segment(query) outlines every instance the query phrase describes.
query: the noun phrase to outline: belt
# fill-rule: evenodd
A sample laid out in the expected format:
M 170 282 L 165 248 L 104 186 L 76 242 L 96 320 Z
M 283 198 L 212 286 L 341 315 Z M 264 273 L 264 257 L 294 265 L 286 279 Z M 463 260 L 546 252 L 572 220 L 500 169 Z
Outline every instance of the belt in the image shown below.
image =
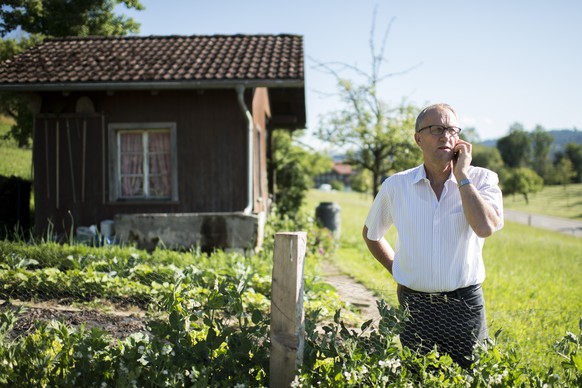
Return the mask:
M 442 297 L 446 298 L 450 297 L 460 299 L 471 294 L 475 291 L 481 288 L 481 284 L 473 285 L 457 289 L 452 291 L 438 292 L 423 292 L 414 290 L 402 285 L 398 284 L 398 288 L 405 293 L 411 294 L 422 295 L 432 298 L 433 297 Z

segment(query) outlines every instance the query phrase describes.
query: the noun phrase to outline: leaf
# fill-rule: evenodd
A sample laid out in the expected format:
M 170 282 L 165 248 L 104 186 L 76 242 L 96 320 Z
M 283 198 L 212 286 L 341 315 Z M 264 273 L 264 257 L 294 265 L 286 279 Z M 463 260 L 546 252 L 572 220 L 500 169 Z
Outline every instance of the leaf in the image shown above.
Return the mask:
M 262 312 L 256 309 L 252 311 L 252 318 L 251 316 L 252 321 L 254 324 L 258 324 L 262 322 L 263 321 L 263 317 Z
M 184 320 L 176 310 L 173 310 L 170 314 L 169 318 L 170 326 L 175 330 L 180 331 L 184 330 Z
M 373 322 L 373 319 L 371 319 L 365 322 L 361 325 L 361 331 L 365 331 L 366 330 L 370 327 Z

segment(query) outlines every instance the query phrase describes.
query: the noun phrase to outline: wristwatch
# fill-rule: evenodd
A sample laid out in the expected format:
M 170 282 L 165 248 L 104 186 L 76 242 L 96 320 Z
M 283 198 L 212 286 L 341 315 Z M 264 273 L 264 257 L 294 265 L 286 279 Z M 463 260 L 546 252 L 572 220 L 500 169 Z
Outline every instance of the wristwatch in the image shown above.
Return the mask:
M 458 187 L 461 188 L 461 187 L 472 183 L 470 179 L 466 178 L 464 179 L 463 179 L 458 183 Z

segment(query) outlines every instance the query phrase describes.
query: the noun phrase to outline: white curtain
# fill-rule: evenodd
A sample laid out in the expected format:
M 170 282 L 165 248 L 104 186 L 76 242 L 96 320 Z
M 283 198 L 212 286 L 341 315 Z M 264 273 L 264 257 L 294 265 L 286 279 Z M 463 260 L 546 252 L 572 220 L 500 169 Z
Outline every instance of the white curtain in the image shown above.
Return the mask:
M 149 139 L 149 194 L 153 197 L 171 197 L 171 168 L 170 145 L 170 132 L 151 132 L 148 137 Z
M 130 133 L 125 132 L 120 134 L 120 171 L 121 197 L 127 198 L 130 197 L 139 197 L 144 195 L 144 179 L 143 162 L 144 158 L 143 145 L 143 133 L 140 132 Z

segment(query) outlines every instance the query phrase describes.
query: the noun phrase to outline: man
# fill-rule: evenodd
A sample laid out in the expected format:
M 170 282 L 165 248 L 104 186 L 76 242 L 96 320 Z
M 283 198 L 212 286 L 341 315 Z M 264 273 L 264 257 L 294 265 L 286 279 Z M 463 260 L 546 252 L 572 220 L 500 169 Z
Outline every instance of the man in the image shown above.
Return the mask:
M 470 367 L 474 344 L 487 338 L 484 299 L 481 285 L 485 277 L 482 250 L 484 239 L 503 227 L 502 193 L 498 187 L 498 175 L 487 169 L 470 166 L 472 146 L 469 142 L 459 139 L 458 117 L 452 107 L 446 104 L 436 104 L 423 109 L 417 117 L 414 137 L 423 154 L 423 165 L 395 174 L 384 181 L 367 217 L 363 231 L 363 237 L 371 253 L 393 276 L 398 285 L 398 296 L 400 304 L 408 309 L 410 315 L 400 336 L 403 346 L 426 352 L 437 346 L 440 352 L 448 353 L 460 366 Z M 393 224 L 398 234 L 395 251 L 383 236 Z

